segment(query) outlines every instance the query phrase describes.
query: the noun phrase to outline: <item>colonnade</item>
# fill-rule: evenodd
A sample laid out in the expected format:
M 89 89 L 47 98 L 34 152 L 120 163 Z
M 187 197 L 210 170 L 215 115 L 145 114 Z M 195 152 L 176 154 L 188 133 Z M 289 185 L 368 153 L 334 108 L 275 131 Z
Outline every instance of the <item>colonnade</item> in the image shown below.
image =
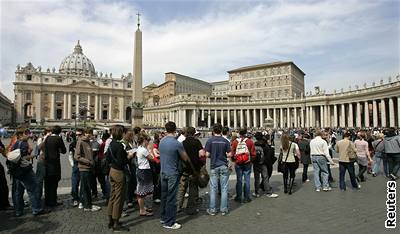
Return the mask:
M 233 105 L 229 104 L 229 108 L 220 104 L 200 103 L 196 106 L 180 106 L 155 110 L 145 110 L 144 115 L 144 123 L 151 126 L 157 126 L 161 127 L 168 121 L 172 121 L 176 122 L 178 127 L 183 127 L 190 126 L 211 128 L 216 122 L 232 128 L 248 127 L 249 128 L 263 128 L 267 125 L 274 128 L 313 127 L 380 127 L 399 126 L 400 120 L 400 97 L 389 97 L 387 98 L 341 103 L 337 101 L 331 103 L 325 102 L 297 102 L 290 105 L 282 103 L 280 106 L 279 103 L 251 106 L 244 106 L 242 102 L 238 102 Z
M 63 93 L 57 92 L 63 98 L 56 100 L 56 92 L 50 92 L 48 101 L 49 111 L 47 116 L 42 116 L 42 110 L 37 107 L 36 114 L 36 119 L 40 119 L 46 117 L 50 119 L 73 119 L 74 115 L 78 118 L 81 117 L 82 110 L 86 111 L 85 116 L 90 119 L 96 120 L 113 120 L 124 121 L 126 116 L 125 98 L 121 96 L 106 95 L 102 95 L 90 93 L 66 92 Z M 39 99 L 43 98 L 43 96 L 37 98 Z M 39 93 L 38 95 L 44 95 Z M 61 112 L 61 115 L 57 114 Z

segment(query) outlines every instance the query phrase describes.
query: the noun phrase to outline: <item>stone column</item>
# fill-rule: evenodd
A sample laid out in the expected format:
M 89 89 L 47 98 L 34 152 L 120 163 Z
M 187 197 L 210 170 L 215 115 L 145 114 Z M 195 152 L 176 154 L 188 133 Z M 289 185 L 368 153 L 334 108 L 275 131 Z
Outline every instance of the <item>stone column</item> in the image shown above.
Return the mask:
M 233 128 L 237 128 L 238 124 L 236 123 L 238 123 L 237 118 L 237 110 L 235 109 L 233 110 L 234 116 L 234 123 Z
M 260 116 L 259 114 L 260 122 L 260 128 L 263 128 L 264 122 L 263 124 L 264 120 L 263 110 L 261 107 L 260 112 Z M 267 111 L 268 113 L 268 108 Z
M 257 116 L 256 109 L 253 109 L 253 127 L 257 127 Z
M 36 116 L 36 120 L 39 124 L 42 118 L 42 111 L 43 113 L 42 106 L 42 101 L 41 94 L 42 96 L 41 92 L 35 92 L 34 94 L 35 110 Z M 22 95 L 17 95 L 17 97 L 20 96 Z
M 90 107 L 91 100 L 90 96 L 91 98 L 90 94 L 88 94 L 87 101 L 87 117 L 90 117 Z
M 230 109 L 228 109 L 227 112 L 227 127 L 231 128 L 229 127 L 231 127 L 231 123 L 229 122 L 231 122 L 230 113 Z
M 338 117 L 337 106 L 335 103 L 333 107 L 334 109 L 334 119 L 333 124 L 334 126 L 332 127 L 338 127 Z
M 186 122 L 186 110 L 184 109 L 182 110 L 181 111 L 181 127 L 187 127 L 186 124 L 187 120 Z
M 277 128 L 277 121 L 276 108 L 273 108 L 273 124 L 274 128 Z
M 325 127 L 324 124 L 324 106 L 319 106 L 319 125 L 321 128 Z
M 94 120 L 97 120 L 95 121 L 99 120 L 99 103 L 98 96 L 96 93 L 95 97 L 95 101 L 94 108 L 95 108 L 94 113 Z
M 62 110 L 63 116 L 64 121 L 66 119 L 68 119 L 67 115 L 68 117 L 67 108 L 68 110 L 67 100 L 67 94 L 68 93 L 64 92 L 63 99 L 63 112 Z
M 300 127 L 304 128 L 305 126 L 306 128 L 305 123 L 305 110 L 302 106 L 300 110 L 301 111 L 300 122 L 301 120 Z
M 364 121 L 365 127 L 369 127 L 370 126 L 369 115 L 369 106 L 368 101 L 365 101 L 364 106 Z
M 294 107 L 294 127 L 298 127 L 298 120 L 297 111 L 297 107 Z
M 397 118 L 398 116 L 397 120 L 398 118 L 397 127 L 400 127 L 400 96 L 398 97 L 397 98 L 397 110 L 398 115 Z
M 305 121 L 305 127 L 309 127 L 310 126 L 309 115 L 310 117 L 309 111 L 309 107 L 306 106 L 305 109 L 306 111 L 305 116 L 306 114 Z
M 346 127 L 346 111 L 345 107 L 346 108 L 344 104 L 342 103 L 340 107 L 340 127 L 344 127 L 342 128 Z
M 324 116 L 325 122 L 325 126 L 330 127 L 331 125 L 330 121 L 331 117 L 331 107 L 329 105 L 325 105 L 325 118 Z
M 244 115 L 242 107 L 240 110 L 240 128 L 243 128 L 244 126 Z
M 389 100 L 389 127 L 395 127 L 395 115 L 394 102 L 392 97 L 390 97 Z
M 50 114 L 49 118 L 51 119 L 55 119 L 55 93 L 53 92 L 51 93 L 50 94 Z
M 280 108 L 280 112 L 279 113 L 280 117 L 280 121 L 279 125 L 282 129 L 284 127 L 283 122 L 283 108 Z
M 375 100 L 373 100 L 373 127 L 378 127 L 378 112 L 377 101 Z
M 192 127 L 196 128 L 197 126 L 197 111 L 198 110 L 194 109 L 192 111 Z
M 347 104 L 349 105 L 349 114 L 348 123 L 348 127 L 352 127 L 354 126 L 353 113 L 353 107 L 352 103 Z
M 290 108 L 288 106 L 287 111 L 287 126 L 288 128 L 292 127 L 291 120 L 290 112 Z
M 102 113 L 103 115 L 102 111 L 103 113 L 103 102 L 102 95 L 99 95 L 99 106 L 98 110 L 99 108 L 98 119 L 101 120 L 103 119 Z
M 201 109 L 201 120 L 204 121 L 204 114 L 205 110 L 203 109 Z
M 112 109 L 112 97 L 113 96 L 109 95 L 109 107 L 108 105 L 109 109 L 108 107 L 109 111 L 108 109 L 109 114 L 108 112 L 108 118 L 109 120 L 113 120 Z
M 224 126 L 225 126 L 224 123 L 224 111 L 225 110 L 221 109 L 221 125 Z
M 383 99 L 381 99 L 381 127 L 386 127 L 386 109 L 385 100 Z
M 71 119 L 72 111 L 72 97 L 71 93 L 69 93 L 67 94 L 68 98 L 67 96 L 68 99 L 67 112 L 67 119 Z
M 246 116 L 247 126 L 248 128 L 252 126 L 251 125 L 250 121 L 251 123 L 250 118 L 250 109 L 247 109 L 246 112 Z
M 214 124 L 218 123 L 218 119 L 217 110 L 216 108 L 214 111 Z
M 124 108 L 124 99 L 123 97 L 119 97 L 119 119 L 123 122 L 125 121 L 124 114 L 125 113 Z
M 79 112 L 79 104 L 80 106 L 79 97 L 79 93 L 76 93 L 76 103 L 75 110 L 76 118 L 79 118 L 80 113 Z
M 207 117 L 208 127 L 209 128 L 211 128 L 211 111 L 212 110 L 208 109 Z
M 362 124 L 361 119 L 361 106 L 360 102 L 357 102 L 356 109 L 357 107 L 356 122 L 356 127 L 361 127 L 361 122 Z

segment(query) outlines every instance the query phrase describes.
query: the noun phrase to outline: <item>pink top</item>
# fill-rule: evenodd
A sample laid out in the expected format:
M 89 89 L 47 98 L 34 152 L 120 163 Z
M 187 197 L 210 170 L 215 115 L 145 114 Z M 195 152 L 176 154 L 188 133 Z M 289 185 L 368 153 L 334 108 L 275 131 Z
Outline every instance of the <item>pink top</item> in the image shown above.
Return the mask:
M 355 144 L 356 151 L 357 151 L 356 153 L 358 157 L 365 157 L 369 156 L 368 143 L 367 141 L 363 140 L 355 140 L 354 144 Z

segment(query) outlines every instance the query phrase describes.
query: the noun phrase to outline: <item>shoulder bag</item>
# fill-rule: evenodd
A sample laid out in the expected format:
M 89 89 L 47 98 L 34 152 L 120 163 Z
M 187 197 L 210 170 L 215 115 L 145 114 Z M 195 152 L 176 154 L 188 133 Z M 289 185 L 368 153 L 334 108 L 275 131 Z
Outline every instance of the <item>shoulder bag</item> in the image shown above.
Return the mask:
M 285 169 L 285 164 L 287 160 L 290 150 L 291 146 L 292 143 L 291 143 L 288 149 L 288 151 L 284 162 L 282 161 L 283 157 L 283 155 L 281 152 L 278 162 L 278 172 L 283 173 L 284 173 Z

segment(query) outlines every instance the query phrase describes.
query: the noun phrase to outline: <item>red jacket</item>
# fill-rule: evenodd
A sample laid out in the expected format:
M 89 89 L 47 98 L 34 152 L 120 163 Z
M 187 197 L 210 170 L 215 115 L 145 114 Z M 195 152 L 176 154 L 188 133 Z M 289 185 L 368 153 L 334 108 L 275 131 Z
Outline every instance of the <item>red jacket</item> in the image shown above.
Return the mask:
M 248 149 L 250 153 L 250 155 L 253 161 L 256 157 L 256 152 L 253 140 L 249 138 L 247 138 L 246 143 Z M 236 154 L 236 149 L 239 142 L 238 143 L 238 139 L 242 139 L 242 140 L 246 137 L 242 137 L 238 138 L 231 143 L 232 155 L 233 158 Z

